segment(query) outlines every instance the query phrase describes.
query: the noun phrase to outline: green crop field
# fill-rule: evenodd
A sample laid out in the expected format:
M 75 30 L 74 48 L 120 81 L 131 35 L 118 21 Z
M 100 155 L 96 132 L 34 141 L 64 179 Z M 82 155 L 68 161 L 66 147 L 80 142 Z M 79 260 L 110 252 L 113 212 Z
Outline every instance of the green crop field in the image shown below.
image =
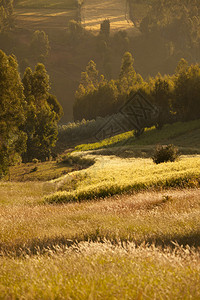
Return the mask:
M 198 137 L 199 121 L 165 126 L 161 131 L 147 130 L 139 140 L 134 139 L 132 131 L 99 143 L 79 146 L 74 153 L 64 155 L 56 162 L 35 163 L 12 167 L 9 181 L 0 181 L 0 299 L 200 299 L 200 188 L 200 155 L 193 152 L 200 150 Z M 183 148 L 185 152 L 177 161 L 156 165 L 150 157 L 158 139 L 162 142 L 173 142 Z

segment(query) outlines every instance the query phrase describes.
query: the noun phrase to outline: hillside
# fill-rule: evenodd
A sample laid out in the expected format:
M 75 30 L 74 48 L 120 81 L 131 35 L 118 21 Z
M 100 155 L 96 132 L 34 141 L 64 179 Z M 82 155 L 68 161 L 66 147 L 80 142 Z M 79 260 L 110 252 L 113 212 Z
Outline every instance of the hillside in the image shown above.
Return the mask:
M 95 299 L 110 298 L 123 299 L 128 296 L 142 299 L 166 297 L 166 292 L 170 299 L 199 299 L 200 267 L 199 249 L 200 245 L 200 189 L 200 155 L 182 155 L 178 161 L 155 165 L 150 157 L 155 142 L 176 142 L 189 154 L 189 146 L 198 153 L 200 149 L 199 140 L 200 120 L 184 123 L 165 126 L 161 131 L 147 130 L 139 140 L 135 140 L 130 132 L 96 143 L 77 147 L 78 152 L 64 154 L 56 161 L 17 166 L 12 169 L 12 182 L 0 182 L 0 264 L 1 268 L 0 281 L 0 293 L 3 297 L 32 299 L 45 298 L 61 298 L 88 299 L 91 295 Z M 23 179 L 27 182 L 13 182 Z M 86 169 L 82 169 L 84 161 Z M 33 166 L 38 168 L 32 172 Z M 28 174 L 21 174 L 24 170 Z
M 99 134 L 99 129 L 95 127 L 95 122 L 91 123 L 91 131 L 89 125 L 80 124 L 70 130 L 70 128 L 63 129 L 62 135 L 62 139 L 65 140 L 65 129 L 66 131 L 66 141 L 69 134 L 73 135 L 73 131 L 77 131 L 76 132 L 77 137 L 79 132 L 83 135 L 82 131 L 83 131 L 85 126 L 90 132 L 90 137 L 93 138 L 93 143 L 82 144 L 75 147 L 76 151 L 82 151 L 99 150 L 95 153 L 105 153 L 109 152 L 115 154 L 118 150 L 122 149 L 121 155 L 126 155 L 126 148 L 128 153 L 130 151 L 130 156 L 134 156 L 138 151 L 138 155 L 147 155 L 152 153 L 152 149 L 154 148 L 156 144 L 169 144 L 171 143 L 179 147 L 181 152 L 184 154 L 199 154 L 200 148 L 199 134 L 200 132 L 200 120 L 196 120 L 188 122 L 179 122 L 172 124 L 167 124 L 160 130 L 158 130 L 154 127 L 150 128 L 146 128 L 143 134 L 138 138 L 134 138 L 134 131 L 127 132 L 105 139 L 106 140 L 97 141 L 96 135 Z M 96 122 L 101 130 L 102 131 L 106 129 L 107 123 L 107 119 L 103 120 L 103 118 L 100 124 Z
M 133 23 L 129 20 L 128 19 L 128 12 L 125 1 L 117 0 L 104 0 L 100 1 L 96 0 L 85 0 L 82 9 L 82 21 L 86 29 L 90 30 L 97 33 L 99 31 L 101 22 L 106 19 L 109 19 L 111 23 L 111 32 L 122 30 L 126 30 L 131 31 L 135 33 L 135 31 Z
M 64 108 L 64 113 L 63 122 L 72 121 L 73 119 L 72 109 L 74 100 L 74 94 L 78 86 L 80 75 L 91 58 L 96 62 L 99 69 L 103 72 L 101 55 L 97 51 L 96 41 L 88 37 L 88 40 L 80 41 L 81 44 L 71 45 L 67 40 L 66 33 L 69 20 L 73 19 L 77 20 L 79 12 L 73 1 L 69 1 L 55 2 L 53 7 L 49 1 L 37 3 L 30 1 L 29 2 L 19 1 L 14 11 L 15 25 L 16 27 L 14 39 L 16 39 L 15 43 L 15 51 L 20 63 L 27 55 L 29 62 L 32 68 L 36 62 L 31 58 L 29 54 L 24 53 L 24 49 L 30 44 L 32 32 L 36 30 L 44 30 L 49 36 L 51 49 L 50 54 L 45 63 L 51 79 L 53 92 L 58 98 Z M 114 30 L 129 29 L 135 31 L 131 23 L 125 20 L 124 10 L 124 6 L 121 1 L 116 0 L 109 3 L 109 14 L 105 16 L 105 8 L 107 8 L 108 1 L 85 1 L 81 9 L 82 23 L 90 31 L 96 34 L 100 27 L 100 22 L 107 17 L 111 18 L 112 25 Z M 114 75 L 119 72 L 121 58 L 117 55 L 113 61 Z M 95 28 L 91 26 L 91 15 L 93 15 Z M 96 15 L 93 14 L 96 9 Z M 42 6 L 42 8 L 37 8 Z
M 191 15 L 197 16 L 200 11 L 200 5 L 193 7 L 189 0 L 161 0 L 156 17 L 150 7 L 154 1 L 116 0 L 77 0 L 15 0 L 15 22 L 8 32 L 1 31 L 1 22 L 5 3 L 10 9 L 9 2 L 2 1 L 0 13 L 0 52 L 1 59 L 0 78 L 1 97 L 0 118 L 0 299 L 27 299 L 100 300 L 104 299 L 127 300 L 171 299 L 178 300 L 200 299 L 200 100 L 200 65 L 182 59 L 175 72 L 170 73 L 179 58 L 183 57 L 178 45 L 166 42 L 170 35 L 186 21 L 187 26 L 183 28 L 192 39 L 182 39 L 181 30 L 176 30 L 174 37 L 180 34 L 180 41 L 188 41 L 185 54 L 200 43 L 200 30 L 199 37 L 189 30 L 198 29 L 198 18 L 189 18 L 185 4 L 191 9 Z M 79 87 L 80 101 L 75 103 L 82 114 L 75 116 L 76 122 L 67 122 L 73 119 L 72 109 L 74 101 L 74 92 L 78 88 L 81 72 L 86 71 L 82 75 L 83 85 Z M 50 42 L 49 54 L 40 55 L 47 49 L 37 51 L 40 45 L 39 37 Z M 111 22 L 111 35 L 108 28 L 98 34 L 101 21 L 108 17 Z M 131 6 L 133 25 L 126 21 L 128 1 Z M 181 13 L 174 18 L 165 7 L 173 7 Z M 139 24 L 148 11 L 152 13 L 144 21 L 139 32 Z M 53 93 L 64 107 L 64 116 L 61 122 L 62 109 Z M 37 30 L 44 30 L 48 35 L 48 40 L 44 33 L 33 33 Z M 172 75 L 159 75 L 153 78 L 158 71 Z M 106 73 L 106 66 L 110 64 L 111 74 Z M 85 116 L 84 108 L 92 113 Z M 113 110 L 107 109 L 106 104 L 112 105 Z M 34 72 L 29 69 L 22 75 L 28 65 Z M 82 15 L 82 24 L 80 24 L 80 11 Z M 17 59 L 7 54 L 15 54 Z M 105 73 L 105 78 L 97 76 Z M 147 79 L 143 81 L 139 73 Z M 46 66 L 37 63 L 41 60 Z M 169 16 L 173 22 L 168 24 Z M 184 17 L 178 18 L 182 12 Z

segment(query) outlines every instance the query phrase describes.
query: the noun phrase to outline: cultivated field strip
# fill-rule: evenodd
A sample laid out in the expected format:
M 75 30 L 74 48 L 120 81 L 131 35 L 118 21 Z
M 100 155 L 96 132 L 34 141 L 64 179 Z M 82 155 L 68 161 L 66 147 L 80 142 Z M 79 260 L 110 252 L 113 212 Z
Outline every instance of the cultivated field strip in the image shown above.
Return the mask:
M 86 29 L 91 30 L 96 32 L 99 31 L 101 22 L 106 19 L 109 19 L 111 23 L 111 31 L 125 30 L 129 30 L 134 31 L 136 30 L 133 25 L 133 23 L 129 20 L 128 19 L 128 14 L 126 17 L 126 1 L 116 0 L 85 0 L 84 3 L 82 10 L 82 21 Z

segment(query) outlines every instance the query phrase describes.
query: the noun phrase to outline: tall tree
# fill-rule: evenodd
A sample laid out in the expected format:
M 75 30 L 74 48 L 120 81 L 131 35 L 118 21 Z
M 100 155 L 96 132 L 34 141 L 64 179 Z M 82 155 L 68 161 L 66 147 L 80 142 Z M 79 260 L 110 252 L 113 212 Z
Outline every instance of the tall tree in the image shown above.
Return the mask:
M 16 59 L 14 56 L 7 56 L 4 52 L 0 50 L 0 177 L 8 170 L 8 166 L 13 163 L 15 159 L 21 155 L 21 153 L 25 151 L 26 140 L 26 136 L 24 132 L 20 128 L 25 121 L 25 104 L 23 91 L 23 87 L 18 71 L 18 67 Z
M 1 0 L 0 3 L 0 34 L 3 31 L 8 30 L 13 24 L 13 16 L 12 18 L 13 12 L 13 1 L 11 0 Z
M 25 124 L 23 128 L 27 135 L 27 150 L 25 154 L 24 152 L 23 159 L 26 161 L 31 161 L 34 157 L 43 160 L 49 157 L 57 139 L 58 130 L 57 128 L 57 124 L 60 119 L 62 115 L 62 108 L 55 96 L 54 96 L 49 93 L 50 87 L 49 77 L 45 68 L 44 64 L 38 64 L 36 67 L 34 72 L 29 68 L 26 69 L 23 79 L 24 91 L 27 103 L 27 107 L 26 110 L 27 116 Z
M 175 111 L 177 114 L 178 119 L 188 121 L 186 120 L 190 120 L 200 118 L 200 96 L 199 98 L 200 92 L 200 67 L 197 63 L 196 65 L 191 65 L 190 67 L 182 69 L 177 75 L 175 78 L 175 83 L 174 98 L 173 107 Z
M 110 20 L 108 19 L 106 19 L 101 23 L 100 28 L 100 35 L 101 35 L 107 40 L 109 39 L 110 35 Z
M 118 84 L 120 93 L 122 94 L 126 94 L 130 92 L 134 87 L 135 85 L 140 84 L 143 82 L 142 77 L 138 74 L 136 74 L 134 67 L 134 60 L 130 52 L 126 52 L 123 56 L 121 65 L 121 69 L 120 71 Z
M 30 50 L 37 59 L 44 59 L 48 56 L 50 48 L 50 46 L 48 36 L 44 31 L 42 31 L 38 30 L 34 32 L 31 43 L 30 48 Z
M 172 97 L 174 85 L 173 80 L 168 76 L 162 77 L 160 74 L 155 78 L 153 90 L 151 94 L 154 100 L 154 104 L 158 107 L 159 111 L 159 113 L 156 120 L 156 126 L 159 130 L 160 129 L 164 126 L 163 125 L 169 122 L 171 117 L 171 107 Z

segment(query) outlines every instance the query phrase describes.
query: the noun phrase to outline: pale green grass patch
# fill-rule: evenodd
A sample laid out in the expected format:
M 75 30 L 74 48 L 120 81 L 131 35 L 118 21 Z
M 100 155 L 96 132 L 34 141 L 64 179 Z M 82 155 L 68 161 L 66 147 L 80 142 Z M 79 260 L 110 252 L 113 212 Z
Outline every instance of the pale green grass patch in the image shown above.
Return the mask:
M 133 131 L 128 131 L 130 132 L 127 132 L 114 136 L 110 138 L 108 138 L 99 142 L 92 143 L 79 145 L 75 147 L 75 150 L 78 151 L 85 151 L 98 149 L 103 147 L 107 147 L 125 141 L 130 138 L 133 137 Z
M 181 156 L 179 160 L 180 161 L 164 163 L 157 165 L 153 163 L 152 159 L 136 158 L 122 159 L 113 156 L 108 157 L 106 156 L 97 157 L 94 165 L 87 169 L 72 173 L 55 181 L 60 191 L 45 198 L 45 201 L 52 203 L 78 201 L 109 196 L 126 192 L 136 192 L 147 189 L 152 188 L 188 187 L 198 186 L 200 178 L 200 156 L 196 155 L 197 156 Z M 76 184 L 70 192 L 70 178 L 76 178 Z
M 163 127 L 162 130 L 158 130 L 154 127 L 150 128 L 146 128 L 144 133 L 138 139 L 134 137 L 134 132 L 132 131 L 121 134 L 95 143 L 87 144 L 80 145 L 75 148 L 78 151 L 85 151 L 103 148 L 108 147 L 119 147 L 125 145 L 130 145 L 134 147 L 142 146 L 147 145 L 154 145 L 157 143 L 173 143 L 181 147 L 189 149 L 192 148 L 196 149 L 196 150 L 200 148 L 199 134 L 200 124 L 200 120 L 196 120 L 188 122 L 178 122 L 174 124 L 168 124 Z

